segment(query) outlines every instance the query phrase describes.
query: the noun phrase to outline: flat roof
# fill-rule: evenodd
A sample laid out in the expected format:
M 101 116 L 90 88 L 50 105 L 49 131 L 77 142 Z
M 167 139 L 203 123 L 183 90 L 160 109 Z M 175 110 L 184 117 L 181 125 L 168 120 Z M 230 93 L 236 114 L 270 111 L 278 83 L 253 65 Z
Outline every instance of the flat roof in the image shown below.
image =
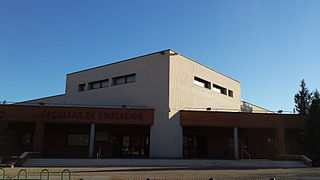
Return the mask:
M 182 112 L 189 112 L 206 113 L 215 113 L 220 114 L 218 113 L 223 114 L 240 114 L 253 115 L 257 115 L 274 116 L 300 116 L 307 117 L 306 115 L 300 114 L 292 114 L 276 113 L 265 113 L 249 112 L 240 112 L 224 111 L 219 111 L 209 110 L 211 111 L 203 110 L 179 110 Z

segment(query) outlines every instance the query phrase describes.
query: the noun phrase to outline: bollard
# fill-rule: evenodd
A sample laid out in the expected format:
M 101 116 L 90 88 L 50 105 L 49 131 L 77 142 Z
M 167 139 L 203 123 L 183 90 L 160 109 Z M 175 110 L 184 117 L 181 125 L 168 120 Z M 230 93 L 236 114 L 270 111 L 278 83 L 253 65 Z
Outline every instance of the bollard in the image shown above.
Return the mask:
M 2 168 L 0 168 L 0 169 L 2 172 L 2 179 L 4 180 L 5 178 L 5 170 Z
M 42 169 L 40 173 L 40 180 L 42 180 L 42 177 L 45 172 L 47 176 L 47 178 L 45 179 L 49 180 L 50 174 L 48 170 L 49 169 Z
M 69 175 L 69 180 L 71 180 L 71 171 L 68 169 L 64 169 L 61 174 L 61 180 L 65 179 L 64 178 L 64 174 L 66 171 Z
M 25 173 L 25 177 L 24 180 L 28 180 L 27 179 L 28 174 L 26 169 L 21 169 L 18 173 L 18 180 L 20 180 L 20 176 L 23 171 Z

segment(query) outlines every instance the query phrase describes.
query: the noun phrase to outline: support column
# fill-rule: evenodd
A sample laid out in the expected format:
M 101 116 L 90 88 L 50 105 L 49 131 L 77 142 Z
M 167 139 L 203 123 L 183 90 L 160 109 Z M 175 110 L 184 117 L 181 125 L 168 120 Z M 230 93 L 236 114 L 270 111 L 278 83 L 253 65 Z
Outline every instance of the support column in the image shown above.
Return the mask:
M 277 153 L 280 154 L 286 154 L 286 150 L 285 137 L 285 132 L 284 128 L 280 127 L 278 129 L 277 127 L 276 133 L 276 137 Z
M 234 127 L 233 129 L 234 139 L 234 153 L 235 159 L 239 159 L 239 151 L 237 150 L 239 150 L 238 135 L 238 127 Z
M 92 158 L 93 156 L 94 143 L 95 137 L 95 125 L 96 124 L 92 123 L 90 128 L 90 132 L 89 147 L 89 158 Z
M 44 140 L 44 128 L 45 130 L 44 122 L 42 121 L 37 121 L 35 124 L 34 132 L 33 137 L 33 151 L 36 152 L 42 153 L 42 151 Z

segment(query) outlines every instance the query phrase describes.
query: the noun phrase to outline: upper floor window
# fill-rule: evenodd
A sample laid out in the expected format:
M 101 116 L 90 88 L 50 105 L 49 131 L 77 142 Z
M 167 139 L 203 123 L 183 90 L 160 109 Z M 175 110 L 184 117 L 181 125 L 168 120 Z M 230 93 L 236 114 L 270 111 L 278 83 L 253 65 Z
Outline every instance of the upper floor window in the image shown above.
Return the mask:
M 214 84 L 213 85 L 213 91 L 226 95 L 227 95 L 227 89 L 218 85 Z
M 89 90 L 94 89 L 102 88 L 104 87 L 108 87 L 109 85 L 109 80 L 107 79 L 104 80 L 92 82 L 89 83 L 89 87 L 88 88 Z
M 79 92 L 84 91 L 85 91 L 85 84 L 79 84 L 78 89 Z
M 228 95 L 229 97 L 233 97 L 233 91 L 232 90 L 228 90 Z
M 210 82 L 207 81 L 203 79 L 196 77 L 194 77 L 194 84 L 196 85 L 210 89 L 211 85 L 210 87 Z
M 129 74 L 131 75 L 127 75 L 113 78 L 113 85 L 118 85 L 128 83 L 135 82 L 135 74 Z

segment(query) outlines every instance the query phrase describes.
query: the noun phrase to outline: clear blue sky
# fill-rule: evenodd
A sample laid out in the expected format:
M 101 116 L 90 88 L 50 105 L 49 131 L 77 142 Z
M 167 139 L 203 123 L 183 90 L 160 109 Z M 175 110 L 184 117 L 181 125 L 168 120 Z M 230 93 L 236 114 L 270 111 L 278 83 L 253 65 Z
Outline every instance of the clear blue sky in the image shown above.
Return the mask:
M 56 0 L 52 1 L 40 0 L 0 0 L 0 100 L 19 101 L 65 93 L 65 74 L 169 48 L 175 50 L 241 82 L 242 99 L 257 105 L 273 110 L 292 110 L 294 106 L 293 96 L 299 89 L 300 80 L 304 78 L 310 91 L 320 87 L 320 0 L 221 0 L 181 1 L 167 0 L 156 1 L 150 0 L 129 0 L 125 1 L 117 0 L 86 1 L 78 0 Z

